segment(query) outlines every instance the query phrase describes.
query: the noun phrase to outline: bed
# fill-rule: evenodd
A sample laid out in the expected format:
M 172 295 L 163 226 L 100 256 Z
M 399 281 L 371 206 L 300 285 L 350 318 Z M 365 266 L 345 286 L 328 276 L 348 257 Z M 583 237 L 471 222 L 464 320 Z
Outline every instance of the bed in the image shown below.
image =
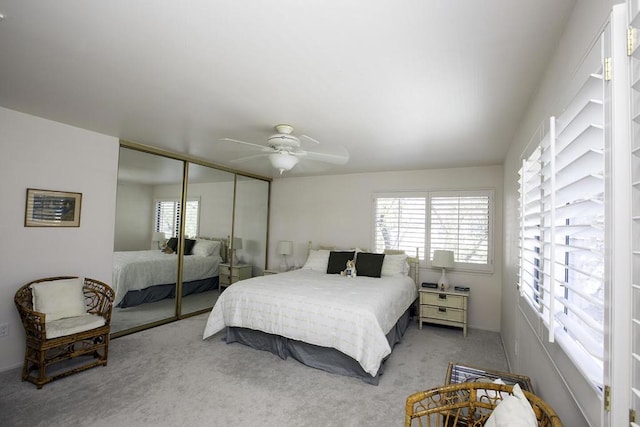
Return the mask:
M 382 268 L 377 278 L 358 274 L 355 278 L 329 273 L 332 254 L 346 251 L 310 250 L 309 258 L 302 269 L 243 280 L 229 287 L 218 299 L 206 323 L 203 340 L 224 330 L 226 343 L 239 342 L 257 349 L 269 351 L 283 358 L 292 357 L 309 366 L 342 375 L 353 376 L 371 384 L 377 384 L 384 368 L 384 362 L 390 355 L 394 345 L 400 341 L 409 323 L 409 312 L 417 297 L 417 261 L 402 254 L 381 254 L 386 268 Z M 359 252 L 354 263 L 359 272 L 358 256 L 366 258 Z M 409 274 L 409 262 L 411 260 L 414 274 Z
M 173 253 L 169 254 L 159 250 L 144 250 L 142 251 L 126 251 L 114 252 L 112 285 L 116 293 L 114 305 L 121 308 L 125 308 L 175 297 L 175 293 L 178 262 L 177 255 Z M 222 240 L 206 239 L 195 239 L 190 255 L 183 256 L 183 296 L 214 289 L 218 287 L 218 270 L 226 246 Z

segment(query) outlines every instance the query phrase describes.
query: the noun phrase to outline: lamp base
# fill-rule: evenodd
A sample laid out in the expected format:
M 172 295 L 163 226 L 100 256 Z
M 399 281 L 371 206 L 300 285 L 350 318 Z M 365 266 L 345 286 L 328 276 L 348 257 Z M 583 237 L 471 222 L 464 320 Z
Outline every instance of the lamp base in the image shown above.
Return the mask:
M 286 259 L 286 255 L 283 255 L 283 257 L 282 261 L 280 265 L 280 270 L 281 272 L 285 272 L 288 271 L 289 267 Z
M 443 267 L 442 272 L 442 274 L 438 282 L 438 288 L 442 291 L 448 290 L 449 286 L 449 282 L 447 278 L 445 273 L 445 269 Z

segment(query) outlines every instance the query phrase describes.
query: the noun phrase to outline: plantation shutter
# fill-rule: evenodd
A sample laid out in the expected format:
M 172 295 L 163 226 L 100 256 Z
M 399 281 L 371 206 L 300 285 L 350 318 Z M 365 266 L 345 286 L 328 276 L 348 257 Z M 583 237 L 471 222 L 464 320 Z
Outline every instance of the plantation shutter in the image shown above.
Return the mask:
M 475 265 L 491 265 L 490 253 L 491 201 L 491 192 L 475 191 L 471 192 L 442 193 L 438 192 L 430 193 L 430 225 L 429 229 L 430 243 L 430 259 L 433 259 L 434 250 L 450 250 L 454 252 L 454 259 L 458 267 L 468 264 Z
M 185 235 L 188 237 L 193 237 L 197 236 L 198 232 L 199 214 L 199 201 L 192 200 L 188 200 L 186 205 L 185 216 Z
M 602 52 L 597 45 L 584 62 L 591 73 L 585 77 L 572 100 L 557 118 L 550 117 L 548 130 L 532 155 L 524 162 L 520 172 L 521 222 L 521 270 L 520 275 L 521 293 L 547 326 L 549 342 L 557 341 L 578 369 L 598 387 L 602 387 L 604 350 L 605 255 L 604 107 L 603 102 L 604 89 Z
M 537 147 L 528 159 L 524 160 L 520 173 L 520 215 L 521 219 L 520 242 L 520 264 L 519 279 L 520 293 L 538 313 L 542 313 L 542 301 L 546 296 L 542 289 L 542 282 L 543 278 L 541 266 L 542 262 L 542 228 L 541 177 L 540 147 Z
M 374 197 L 375 233 L 375 252 L 382 252 L 386 249 L 404 250 L 408 254 L 414 254 L 418 248 L 420 258 L 424 260 L 426 212 L 426 197 Z
M 177 232 L 176 221 L 178 204 L 174 201 L 156 201 L 155 216 L 155 231 L 163 232 L 167 238 L 172 237 L 176 237 L 178 233 Z
M 631 411 L 635 414 L 636 422 L 632 422 L 631 426 L 639 426 L 640 404 L 640 137 L 640 48 L 640 3 L 636 1 L 629 1 L 628 8 L 633 49 L 630 53 L 630 79 L 631 89 L 630 93 L 631 133 L 631 154 L 632 186 L 631 190 L 632 242 L 631 296 L 631 353 Z
M 155 203 L 155 221 L 154 230 L 163 232 L 167 238 L 178 236 L 179 232 L 180 219 L 181 215 L 181 205 L 180 201 L 174 200 L 157 200 Z M 199 219 L 199 200 L 188 200 L 185 211 L 185 237 L 194 237 L 198 235 Z
M 549 173 L 556 181 L 549 201 L 554 199 L 555 217 L 551 216 L 551 264 L 548 268 L 554 283 L 554 295 L 559 307 L 553 312 L 559 328 L 549 331 L 552 338 L 555 332 L 570 340 L 567 344 L 572 347 L 574 343 L 591 356 L 587 361 L 595 363 L 592 368 L 601 372 L 604 355 L 604 335 L 605 231 L 604 134 L 603 77 L 602 60 L 598 60 L 593 74 L 589 75 L 576 96 L 557 121 L 557 138 L 552 153 L 556 156 Z

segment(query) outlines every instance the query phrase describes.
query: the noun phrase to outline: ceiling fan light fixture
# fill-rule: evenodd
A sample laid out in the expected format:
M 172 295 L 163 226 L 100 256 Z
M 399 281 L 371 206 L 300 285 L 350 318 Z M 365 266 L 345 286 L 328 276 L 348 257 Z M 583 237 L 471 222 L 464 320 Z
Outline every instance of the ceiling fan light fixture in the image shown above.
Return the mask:
M 288 171 L 292 169 L 298 162 L 299 158 L 289 153 L 285 152 L 279 152 L 277 153 L 269 154 L 268 157 L 272 166 L 276 169 L 278 169 L 281 175 L 284 171 Z

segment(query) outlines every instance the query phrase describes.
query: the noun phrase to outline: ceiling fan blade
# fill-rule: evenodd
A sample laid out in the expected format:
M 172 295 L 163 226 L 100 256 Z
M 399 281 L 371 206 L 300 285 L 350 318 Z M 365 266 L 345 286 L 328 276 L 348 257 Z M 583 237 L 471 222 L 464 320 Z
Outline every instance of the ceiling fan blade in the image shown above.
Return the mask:
M 305 159 L 315 160 L 322 162 L 335 164 L 340 165 L 346 164 L 350 158 L 348 154 L 341 155 L 335 154 L 322 153 L 318 152 L 306 151 Z
M 262 149 L 269 149 L 269 148 L 263 145 L 248 142 L 234 139 L 230 138 L 221 138 L 220 141 L 233 142 L 251 146 Z
M 317 140 L 307 135 L 304 135 L 304 134 L 300 136 L 300 139 L 304 139 L 303 138 L 315 144 L 319 144 L 321 143 Z
M 253 159 L 267 156 L 269 154 L 264 153 L 262 154 L 258 154 L 250 156 L 243 157 L 235 159 L 228 161 L 231 163 L 238 163 L 248 161 Z

